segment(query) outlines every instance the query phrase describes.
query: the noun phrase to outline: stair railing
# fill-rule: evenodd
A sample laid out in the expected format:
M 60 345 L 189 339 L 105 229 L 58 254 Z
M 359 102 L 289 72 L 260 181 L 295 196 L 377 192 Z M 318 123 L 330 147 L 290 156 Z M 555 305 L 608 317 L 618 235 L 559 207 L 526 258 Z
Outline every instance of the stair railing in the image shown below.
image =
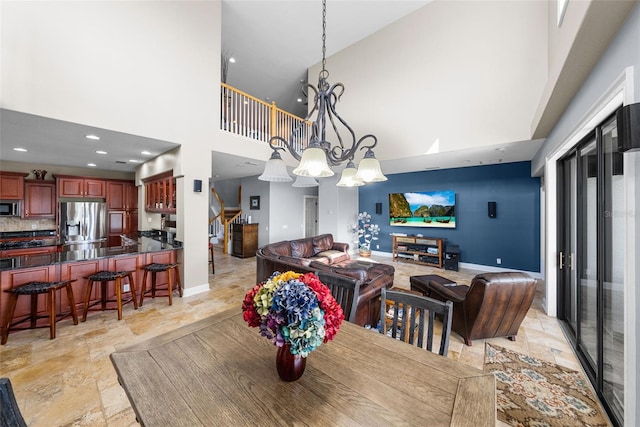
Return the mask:
M 232 133 L 268 143 L 272 136 L 276 135 L 288 140 L 297 152 L 301 153 L 308 143 L 311 132 L 311 122 L 305 120 L 281 109 L 276 106 L 275 101 L 270 104 L 221 82 L 221 129 Z

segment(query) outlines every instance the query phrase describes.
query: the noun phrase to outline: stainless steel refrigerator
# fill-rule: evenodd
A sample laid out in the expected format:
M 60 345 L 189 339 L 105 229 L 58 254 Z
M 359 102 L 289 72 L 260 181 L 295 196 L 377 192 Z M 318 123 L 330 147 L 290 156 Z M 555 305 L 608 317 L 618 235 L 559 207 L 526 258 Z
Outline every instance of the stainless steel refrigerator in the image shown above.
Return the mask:
M 105 202 L 60 202 L 60 235 L 65 245 L 70 246 L 69 250 L 82 249 L 90 249 L 106 246 L 107 238 L 107 207 Z

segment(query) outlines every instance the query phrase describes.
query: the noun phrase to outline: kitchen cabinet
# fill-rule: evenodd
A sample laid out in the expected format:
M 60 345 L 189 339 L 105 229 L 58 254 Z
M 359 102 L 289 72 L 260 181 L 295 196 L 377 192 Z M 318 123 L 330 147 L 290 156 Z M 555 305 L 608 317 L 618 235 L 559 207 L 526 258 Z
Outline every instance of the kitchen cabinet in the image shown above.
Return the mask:
M 56 253 L 57 249 L 57 246 L 48 246 L 44 247 L 32 247 L 26 248 L 8 249 L 0 250 L 0 258 L 4 258 L 22 256 L 47 254 Z
M 56 175 L 57 182 L 58 194 L 59 198 L 95 198 L 106 199 L 106 184 L 105 180 L 96 178 Z
M 107 187 L 106 194 L 107 204 L 109 210 L 133 210 L 138 208 L 138 191 L 133 182 L 127 181 L 107 181 L 106 185 Z
M 109 181 L 106 185 L 107 185 L 107 205 L 109 210 L 124 210 L 126 203 L 126 192 L 125 188 L 126 184 L 125 182 L 113 182 Z
M 56 205 L 55 184 L 53 181 L 33 180 L 25 180 L 24 191 L 24 219 L 31 219 L 56 218 Z
M 120 235 L 134 232 L 138 230 L 138 213 L 137 209 L 138 205 L 137 200 L 138 200 L 137 189 L 133 182 L 121 181 L 107 181 L 107 188 L 108 224 L 108 238 L 110 246 L 121 246 Z
M 240 224 L 234 223 L 232 226 L 232 255 L 238 257 L 245 258 L 255 256 L 258 248 L 258 223 L 250 224 Z
M 0 200 L 22 200 L 24 196 L 24 179 L 29 174 L 13 172 L 0 172 Z
M 132 182 L 127 184 L 125 187 L 125 210 L 138 210 L 138 189 L 136 185 Z
M 143 180 L 145 188 L 145 211 L 156 213 L 176 213 L 176 180 L 173 176 L 173 171 L 168 172 L 148 178 Z
M 138 231 L 138 210 L 129 210 L 125 212 L 125 234 L 133 233 Z

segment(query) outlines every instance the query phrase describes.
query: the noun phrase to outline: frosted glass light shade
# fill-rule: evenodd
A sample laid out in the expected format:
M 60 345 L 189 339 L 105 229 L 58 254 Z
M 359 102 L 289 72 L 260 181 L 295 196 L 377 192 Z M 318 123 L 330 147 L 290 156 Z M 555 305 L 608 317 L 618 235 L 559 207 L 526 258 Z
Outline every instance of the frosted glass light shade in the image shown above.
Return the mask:
M 361 178 L 356 177 L 357 171 L 353 163 L 349 162 L 343 171 L 341 177 L 340 181 L 335 186 L 346 187 L 364 186 L 364 182 Z
M 358 170 L 356 176 L 361 179 L 365 182 L 378 182 L 387 180 L 386 176 L 382 174 L 379 161 L 374 157 L 369 157 L 365 156 L 359 163 Z
M 258 179 L 263 181 L 278 182 L 288 182 L 293 180 L 291 176 L 287 173 L 286 165 L 282 159 L 277 151 L 273 151 L 271 158 L 267 162 L 263 174 L 258 177 Z
M 328 177 L 334 175 L 334 172 L 329 168 L 325 152 L 320 148 L 309 146 L 304 151 L 299 166 L 293 170 L 293 174 L 301 176 L 320 177 Z
M 292 185 L 292 187 L 310 187 L 319 186 L 319 183 L 313 177 L 301 176 L 297 176 L 295 181 Z

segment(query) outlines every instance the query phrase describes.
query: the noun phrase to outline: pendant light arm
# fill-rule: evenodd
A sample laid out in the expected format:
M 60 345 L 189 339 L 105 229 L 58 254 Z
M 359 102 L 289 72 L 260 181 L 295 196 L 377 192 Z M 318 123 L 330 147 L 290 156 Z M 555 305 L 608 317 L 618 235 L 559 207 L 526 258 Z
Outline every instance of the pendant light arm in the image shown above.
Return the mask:
M 275 153 L 277 153 L 277 150 L 288 151 L 292 157 L 294 157 L 297 161 L 301 161 L 301 156 L 296 152 L 293 146 L 290 142 L 283 138 L 279 136 L 274 136 L 270 138 L 269 143 L 270 148 L 274 150 Z M 280 143 L 284 145 L 286 148 L 275 144 Z

